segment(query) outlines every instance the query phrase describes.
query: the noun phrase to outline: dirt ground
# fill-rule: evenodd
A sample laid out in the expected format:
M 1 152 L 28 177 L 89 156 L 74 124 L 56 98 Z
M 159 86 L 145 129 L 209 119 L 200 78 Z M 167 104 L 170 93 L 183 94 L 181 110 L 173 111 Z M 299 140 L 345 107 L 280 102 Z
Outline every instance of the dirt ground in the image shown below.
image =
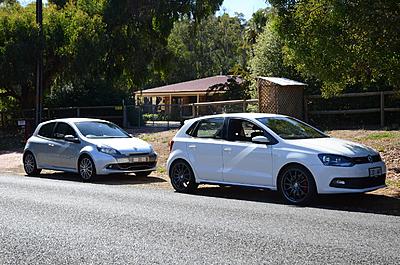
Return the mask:
M 379 151 L 388 168 L 387 181 L 388 187 L 374 192 L 374 194 L 383 195 L 400 198 L 400 131 L 355 130 L 336 130 L 327 132 L 330 136 L 346 139 L 368 145 Z M 166 161 L 169 154 L 169 149 L 168 144 L 175 134 L 177 130 L 162 130 L 154 128 L 148 129 L 132 130 L 133 135 L 151 143 L 156 151 L 159 155 L 159 161 L 157 169 L 151 176 L 161 181 L 156 181 L 146 182 L 146 184 L 150 184 L 156 187 L 163 188 L 170 188 L 168 177 L 165 168 Z M 11 173 L 24 174 L 22 163 L 21 149 L 7 151 L 0 151 L 0 173 Z M 126 180 L 125 178 L 119 178 L 120 182 Z M 51 171 L 45 171 L 44 173 L 51 173 Z

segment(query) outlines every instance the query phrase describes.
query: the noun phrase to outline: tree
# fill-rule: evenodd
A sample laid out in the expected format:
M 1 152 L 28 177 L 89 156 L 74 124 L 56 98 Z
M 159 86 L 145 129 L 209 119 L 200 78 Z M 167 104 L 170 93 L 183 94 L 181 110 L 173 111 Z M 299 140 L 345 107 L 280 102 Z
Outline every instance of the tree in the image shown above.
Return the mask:
M 185 19 L 176 23 L 168 40 L 168 46 L 173 56 L 172 63 L 165 79 L 167 83 L 172 83 L 221 74 L 228 74 L 231 69 L 236 65 L 240 65 L 244 68 L 246 64 L 246 51 L 243 46 L 244 38 L 244 26 L 241 22 L 241 18 L 237 16 L 231 18 L 227 13 L 219 17 L 213 15 L 198 24 L 189 19 Z
M 384 83 L 388 86 L 400 88 L 400 76 L 397 72 L 400 67 L 400 36 L 398 26 L 400 22 L 400 5 L 399 1 L 371 0 L 351 0 L 347 1 L 329 0 L 297 1 L 287 0 L 270 0 L 271 4 L 278 10 L 278 16 L 276 20 L 276 28 L 284 43 L 285 58 L 304 75 L 314 77 L 322 81 L 323 85 L 322 92 L 326 95 L 340 93 L 347 85 L 361 84 L 365 86 L 380 83 Z

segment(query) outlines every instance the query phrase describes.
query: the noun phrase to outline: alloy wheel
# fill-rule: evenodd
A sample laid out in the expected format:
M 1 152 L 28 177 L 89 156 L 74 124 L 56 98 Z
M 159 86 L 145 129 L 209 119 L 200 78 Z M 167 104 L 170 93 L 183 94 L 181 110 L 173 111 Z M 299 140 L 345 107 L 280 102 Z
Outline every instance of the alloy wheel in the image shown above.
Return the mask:
M 25 155 L 24 162 L 24 167 L 25 171 L 28 175 L 33 173 L 35 170 L 36 165 L 35 160 L 32 154 L 29 153 Z
M 88 180 L 92 178 L 93 177 L 94 169 L 93 163 L 90 158 L 85 157 L 83 158 L 82 158 L 79 164 L 79 171 L 81 176 L 84 180 Z
M 283 174 L 281 184 L 281 189 L 283 194 L 287 200 L 293 203 L 299 203 L 305 200 L 309 193 L 309 187 L 310 185 L 308 177 L 304 171 L 296 168 L 293 168 L 288 170 Z

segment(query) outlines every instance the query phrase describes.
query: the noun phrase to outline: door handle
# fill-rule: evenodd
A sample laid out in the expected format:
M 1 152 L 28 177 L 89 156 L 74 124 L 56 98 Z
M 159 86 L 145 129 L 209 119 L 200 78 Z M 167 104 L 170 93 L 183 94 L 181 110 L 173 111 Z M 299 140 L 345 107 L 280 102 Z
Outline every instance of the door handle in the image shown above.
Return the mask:
M 54 147 L 54 144 L 49 144 L 51 143 L 47 144 L 52 147 Z
M 196 145 L 188 145 L 188 149 L 189 148 L 193 149 L 196 148 Z
M 232 151 L 232 149 L 228 147 L 223 148 L 223 150 L 227 152 L 228 152 Z

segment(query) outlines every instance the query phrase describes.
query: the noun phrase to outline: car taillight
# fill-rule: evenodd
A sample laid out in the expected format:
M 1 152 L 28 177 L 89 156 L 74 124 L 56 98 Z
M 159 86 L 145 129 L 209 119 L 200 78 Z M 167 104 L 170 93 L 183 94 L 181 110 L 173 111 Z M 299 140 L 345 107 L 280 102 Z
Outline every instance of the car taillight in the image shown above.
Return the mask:
M 175 141 L 171 140 L 168 145 L 169 146 L 169 150 L 171 153 L 173 146 L 174 142 Z

